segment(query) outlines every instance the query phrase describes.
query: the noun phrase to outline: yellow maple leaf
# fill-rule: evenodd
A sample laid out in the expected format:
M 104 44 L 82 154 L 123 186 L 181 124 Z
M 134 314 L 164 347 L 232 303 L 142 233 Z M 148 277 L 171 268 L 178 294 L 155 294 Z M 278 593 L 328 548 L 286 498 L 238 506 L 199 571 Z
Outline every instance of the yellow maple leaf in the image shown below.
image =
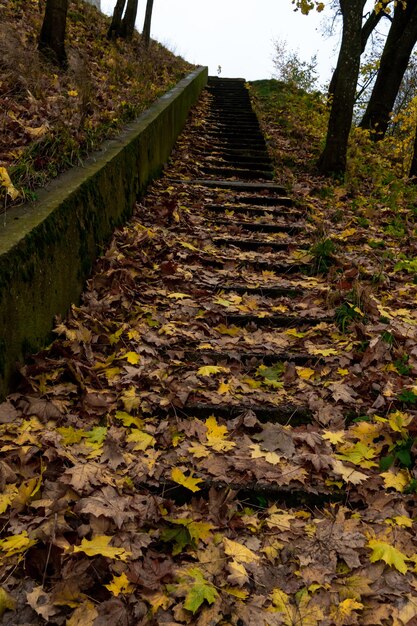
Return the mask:
M 205 423 L 207 430 L 206 436 L 207 440 L 207 445 L 212 448 L 218 452 L 227 451 L 236 446 L 235 442 L 227 440 L 228 431 L 226 426 L 220 426 L 217 422 L 214 416 L 210 416 Z
M 208 448 L 204 445 L 199 443 L 195 443 L 189 447 L 188 450 L 191 454 L 197 458 L 205 458 L 211 455 L 212 454 Z
M 68 90 L 68 96 L 73 97 L 77 97 L 78 95 L 78 91 L 74 89 L 70 89 L 72 90 Z
M 119 576 L 114 575 L 112 580 L 109 584 L 103 585 L 116 596 L 123 594 L 131 593 L 134 589 L 134 585 L 129 581 L 125 573 L 124 572 Z
M 408 558 L 406 555 L 398 550 L 393 546 L 385 542 L 375 539 L 371 539 L 367 545 L 372 551 L 370 558 L 371 563 L 382 560 L 387 564 L 396 568 L 400 573 L 404 574 L 407 572 L 408 568 L 405 562 Z
M 223 335 L 227 335 L 233 337 L 235 337 L 241 334 L 242 334 L 243 330 L 240 328 L 233 325 L 231 326 L 227 326 L 224 324 L 220 324 L 213 329 Z
M 346 433 L 342 430 L 338 430 L 340 431 L 323 431 L 322 438 L 329 441 L 333 444 L 336 445 L 336 444 L 344 442 Z
M 260 458 L 264 458 L 269 464 L 275 465 L 279 464 L 282 458 L 275 452 L 270 452 L 262 450 L 259 444 L 252 444 L 250 447 L 252 451 L 250 456 L 255 459 Z
M 136 394 L 136 390 L 134 386 L 132 386 L 122 393 L 121 399 L 125 408 L 127 412 L 131 412 L 134 409 L 138 408 L 140 405 L 140 398 Z
M 303 338 L 306 334 L 307 333 L 300 332 L 295 328 L 290 328 L 285 331 L 285 335 L 286 334 L 293 337 L 299 338 Z
M 141 358 L 139 354 L 135 352 L 131 351 L 128 351 L 119 358 L 126 359 L 130 364 L 135 365 L 139 362 Z
M 126 440 L 127 442 L 132 443 L 132 442 L 136 444 L 132 449 L 136 451 L 142 450 L 140 451 L 145 451 L 149 447 L 153 447 L 156 442 L 155 438 L 151 435 L 145 432 L 138 429 L 134 429 L 127 437 Z
M 290 597 L 284 591 L 279 588 L 274 588 L 271 593 L 271 599 L 276 611 L 286 613 L 290 604 Z
M 109 545 L 112 538 L 111 536 L 102 535 L 98 535 L 91 540 L 83 538 L 80 546 L 73 546 L 73 552 L 83 552 L 91 557 L 99 555 L 113 559 L 118 559 L 124 561 L 132 554 L 123 548 L 113 547 Z
M 232 557 L 238 563 L 252 563 L 258 561 L 260 557 L 254 552 L 242 544 L 238 543 L 225 537 L 223 539 L 223 543 L 225 554 Z
M 26 552 L 29 548 L 37 543 L 36 541 L 29 538 L 27 533 L 28 532 L 24 531 L 17 535 L 11 535 L 0 541 L 0 552 L 5 554 L 3 556 L 9 557 L 21 553 Z
M 227 578 L 228 582 L 239 587 L 244 587 L 242 586 L 249 582 L 249 576 L 244 565 L 233 559 L 234 560 L 227 564 L 227 568 L 230 573 Z
M 198 484 L 202 482 L 202 479 L 197 478 L 193 478 L 191 475 L 187 477 L 179 468 L 173 468 L 171 472 L 171 477 L 173 481 L 177 483 L 194 492 L 201 490 Z
M 393 488 L 402 494 L 410 482 L 410 475 L 407 469 L 397 470 L 398 471 L 389 470 L 386 472 L 381 473 L 381 477 L 382 477 L 384 481 L 384 485 L 387 489 L 389 488 Z
M 398 515 L 391 518 L 387 518 L 384 520 L 386 524 L 391 525 L 396 525 L 398 526 L 412 528 L 413 526 L 413 520 L 410 518 L 406 516 L 402 515 Z
M 277 528 L 282 531 L 285 530 L 291 530 L 291 522 L 297 518 L 293 515 L 288 513 L 287 511 L 280 509 L 274 504 L 268 511 L 268 516 L 266 519 L 266 523 L 269 528 Z
M 140 429 L 144 426 L 144 421 L 137 417 L 133 416 L 128 413 L 124 411 L 116 411 L 115 418 L 122 421 L 123 425 L 127 427 L 131 427 L 133 425 Z
M 203 366 L 198 369 L 197 374 L 200 376 L 208 376 L 219 373 L 229 372 L 229 368 L 223 367 L 224 366 L 206 365 L 208 366 Z
M 398 432 L 403 432 L 405 428 L 409 425 L 413 418 L 412 416 L 407 413 L 399 412 L 401 411 L 397 411 L 392 413 L 388 416 L 388 421 L 389 425 L 393 431 Z
M 350 237 L 357 232 L 356 228 L 352 228 L 354 227 L 343 230 L 337 237 L 334 238 L 342 239 L 342 240 L 346 239 Z
M 342 376 L 347 376 L 349 374 L 349 370 L 347 369 L 338 368 L 337 371 L 338 374 Z
M 361 610 L 365 607 L 363 604 L 351 598 L 347 598 L 340 602 L 336 607 L 332 607 L 332 617 L 336 625 L 342 625 L 346 624 L 346 619 L 350 617 L 354 611 Z
M 307 380 L 311 379 L 314 374 L 315 374 L 315 370 L 312 369 L 307 367 L 298 367 L 297 365 L 296 369 L 298 376 L 302 379 Z
M 18 492 L 18 487 L 14 484 L 9 484 L 5 486 L 5 491 L 0 494 L 0 514 L 4 513 L 13 501 Z
M 340 475 L 345 482 L 355 484 L 359 484 L 368 479 L 367 475 L 343 464 L 340 460 L 333 460 L 333 470 L 336 474 Z

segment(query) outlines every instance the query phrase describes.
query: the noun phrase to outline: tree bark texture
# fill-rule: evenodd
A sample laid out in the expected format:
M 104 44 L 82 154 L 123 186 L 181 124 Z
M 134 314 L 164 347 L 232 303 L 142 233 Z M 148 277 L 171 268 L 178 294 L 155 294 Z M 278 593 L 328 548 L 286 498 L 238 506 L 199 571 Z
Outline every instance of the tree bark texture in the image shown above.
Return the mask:
M 361 55 L 365 50 L 366 46 L 370 36 L 379 23 L 382 18 L 386 15 L 382 10 L 378 12 L 372 10 L 369 16 L 364 24 L 363 24 L 361 32 Z M 328 91 L 328 95 L 330 99 L 333 95 L 337 78 L 337 66 L 333 73 L 329 86 Z M 384 5 L 388 5 L 391 0 L 384 0 Z
M 130 39 L 133 35 L 137 13 L 138 7 L 138 0 L 127 0 L 127 5 L 125 13 L 122 22 L 120 34 L 121 38 Z
M 122 20 L 123 12 L 126 4 L 126 0 L 117 0 L 113 13 L 112 20 L 108 31 L 107 36 L 109 40 L 115 39 L 120 36 Z
M 356 87 L 358 78 L 362 48 L 362 18 L 365 0 L 339 0 L 343 18 L 343 29 L 341 46 L 336 69 L 337 74 L 331 106 L 330 114 L 325 147 L 318 164 L 320 171 L 325 174 L 344 174 L 346 167 L 346 158 L 348 142 L 352 121 Z
M 150 41 L 151 25 L 153 6 L 153 0 L 147 0 L 146 10 L 142 36 L 143 45 L 148 49 Z
M 407 4 L 398 3 L 395 9 L 394 16 L 384 47 L 376 80 L 368 105 L 360 125 L 362 128 L 374 131 L 373 138 L 377 140 L 383 138 L 389 126 L 390 116 L 393 109 L 398 92 L 412 52 L 417 40 L 417 0 L 408 0 Z
M 67 68 L 67 57 L 65 49 L 65 42 L 66 22 L 68 7 L 68 0 L 47 0 L 46 5 L 44 18 L 39 38 L 38 49 L 53 62 L 64 68 Z

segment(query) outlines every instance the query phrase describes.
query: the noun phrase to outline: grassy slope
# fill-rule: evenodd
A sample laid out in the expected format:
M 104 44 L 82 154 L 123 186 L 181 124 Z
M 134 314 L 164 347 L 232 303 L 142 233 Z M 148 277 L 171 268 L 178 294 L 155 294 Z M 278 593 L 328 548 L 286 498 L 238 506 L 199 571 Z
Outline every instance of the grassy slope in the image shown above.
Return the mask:
M 137 116 L 193 67 L 154 41 L 147 52 L 140 47 L 140 36 L 136 33 L 131 43 L 123 41 L 110 42 L 105 38 L 110 19 L 82 0 L 72 0 L 68 14 L 67 33 L 68 72 L 63 72 L 44 60 L 37 52 L 37 37 L 41 26 L 45 1 L 21 0 L 0 0 L 0 167 L 6 168 L 14 184 L 21 191 L 16 202 L 32 197 L 33 190 L 43 185 L 60 172 L 81 162 L 85 155 L 98 147 L 103 140 L 116 134 L 123 125 Z M 0 185 L 0 199 L 3 205 L 12 199 Z

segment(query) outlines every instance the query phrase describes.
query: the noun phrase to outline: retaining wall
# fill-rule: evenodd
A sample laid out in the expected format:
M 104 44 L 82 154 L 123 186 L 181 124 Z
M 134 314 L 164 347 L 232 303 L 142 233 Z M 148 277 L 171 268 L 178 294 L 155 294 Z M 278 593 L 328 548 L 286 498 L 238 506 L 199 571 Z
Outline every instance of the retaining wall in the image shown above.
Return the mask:
M 77 303 L 94 260 L 103 250 L 113 231 L 131 215 L 136 199 L 142 195 L 148 183 L 160 173 L 187 118 L 190 108 L 197 100 L 207 81 L 207 68 L 198 68 L 162 97 L 115 139 L 105 143 L 100 151 L 91 156 L 83 167 L 75 168 L 62 175 L 38 194 L 38 201 L 11 210 L 0 224 L 0 396 L 4 396 L 12 387 L 14 374 L 27 355 L 34 353 L 50 341 L 54 317 L 59 314 L 64 316 L 72 303 Z

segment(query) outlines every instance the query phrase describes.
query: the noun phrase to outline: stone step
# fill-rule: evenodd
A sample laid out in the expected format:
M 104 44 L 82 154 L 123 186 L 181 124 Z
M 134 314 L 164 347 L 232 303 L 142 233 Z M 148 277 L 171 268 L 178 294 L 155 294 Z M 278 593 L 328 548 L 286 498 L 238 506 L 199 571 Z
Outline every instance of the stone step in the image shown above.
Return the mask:
M 245 164 L 261 166 L 260 165 L 273 169 L 273 164 L 271 160 L 265 153 L 259 156 L 250 156 L 235 154 L 219 154 L 217 158 L 220 160 L 212 162 L 217 164 L 222 162 L 233 163 Z
M 261 215 L 269 216 L 286 217 L 289 219 L 298 219 L 303 218 L 305 214 L 301 210 L 295 209 L 288 210 L 291 206 L 291 202 L 287 203 L 285 202 L 286 198 L 282 198 L 282 203 L 280 203 L 279 199 L 276 200 L 274 206 L 266 207 L 257 207 L 233 205 L 228 205 L 208 204 L 204 206 L 204 209 L 212 212 L 219 213 L 233 212 L 235 214 L 242 214 L 250 216 L 255 216 L 257 217 Z
M 241 158 L 237 156 L 224 158 L 221 154 L 216 157 L 214 156 L 209 157 L 205 157 L 206 163 L 215 167 L 232 167 L 237 164 L 240 166 L 244 166 L 244 169 L 249 169 L 253 168 L 256 169 L 269 170 L 273 171 L 274 169 L 271 161 L 270 161 L 265 157 L 262 159 L 258 158 L 258 159 Z
M 253 270 L 262 272 L 264 271 L 274 272 L 277 276 L 282 276 L 298 274 L 309 275 L 313 272 L 314 266 L 310 263 L 274 263 L 269 260 L 246 260 L 226 258 L 201 257 L 198 262 L 210 268 L 228 269 L 232 266 L 241 267 L 249 267 Z
M 259 192 L 263 191 L 276 194 L 281 194 L 285 193 L 285 189 L 280 185 L 272 183 L 255 183 L 240 181 L 217 180 L 197 179 L 190 179 L 186 180 L 176 179 L 166 179 L 171 182 L 176 183 L 205 186 L 213 188 L 228 189 L 235 191 Z M 275 198 L 276 201 L 281 199 Z M 239 197 L 239 202 L 241 201 Z
M 231 405 L 213 405 L 200 403 L 196 403 L 181 408 L 179 412 L 185 416 L 203 418 L 207 418 L 213 415 L 228 420 L 233 419 L 245 412 L 252 411 L 261 422 L 266 423 L 288 424 L 289 423 L 293 426 L 311 423 L 312 419 L 311 411 L 306 406 L 298 406 L 289 404 L 276 407 L 261 406 L 252 404 L 244 404 L 235 406 Z
M 256 140 L 240 140 L 232 138 L 211 137 L 212 146 L 218 150 L 228 149 L 230 148 L 235 149 L 239 148 L 243 149 L 247 149 L 266 150 L 266 143 Z
M 222 167 L 216 167 L 202 166 L 201 171 L 209 175 L 236 178 L 243 179 L 245 180 L 250 179 L 273 180 L 274 176 L 273 171 L 269 171 L 250 169 L 246 168 L 244 169 L 240 168 Z
M 245 482 L 244 486 L 237 483 L 223 481 L 206 476 L 199 484 L 199 489 L 197 494 L 171 480 L 164 478 L 162 482 L 151 482 L 138 481 L 134 487 L 139 490 L 144 490 L 148 493 L 173 500 L 177 505 L 184 505 L 189 503 L 196 497 L 208 501 L 212 492 L 233 492 L 233 496 L 236 502 L 241 502 L 243 507 L 253 506 L 259 508 L 259 501 L 267 501 L 275 503 L 281 508 L 300 508 L 304 510 L 312 510 L 319 508 L 328 503 L 345 503 L 348 496 L 346 491 L 334 488 L 330 489 L 322 485 L 306 485 L 303 490 L 299 490 L 299 484 L 278 485 L 272 482 Z M 355 503 L 349 501 L 349 505 L 354 507 Z M 270 623 L 264 620 L 265 624 Z
M 258 295 L 271 298 L 288 297 L 292 298 L 301 297 L 306 292 L 298 288 L 294 288 L 275 286 L 262 287 L 262 286 L 253 287 L 246 285 L 239 285 L 219 284 L 211 288 L 216 291 L 225 292 L 233 292 L 241 295 L 245 294 L 250 295 Z M 203 285 L 205 289 L 209 289 L 210 286 Z
M 244 250 L 257 250 L 265 248 L 278 251 L 282 251 L 294 246 L 294 242 L 268 241 L 249 239 L 243 239 L 224 237 L 213 237 L 212 241 L 216 245 L 234 247 Z
M 180 360 L 188 361 L 198 364 L 202 362 L 206 363 L 210 360 L 216 363 L 223 362 L 237 361 L 246 365 L 250 364 L 255 367 L 261 364 L 268 366 L 274 365 L 278 362 L 286 363 L 293 363 L 300 366 L 324 362 L 324 358 L 308 354 L 281 352 L 268 353 L 254 352 L 247 352 L 235 350 L 229 350 L 227 353 L 214 350 L 188 350 L 184 352 L 184 356 L 178 356 L 178 350 L 168 350 L 166 354 L 171 354 L 173 358 L 180 358 Z
M 252 139 L 260 139 L 265 140 L 263 135 L 258 128 L 254 127 L 248 128 L 242 128 L 238 127 L 234 128 L 229 125 L 227 127 L 221 128 L 214 128 L 205 132 L 206 136 L 212 136 L 217 137 L 247 140 Z
M 274 315 L 262 317 L 246 314 L 224 314 L 224 316 L 227 320 L 227 324 L 242 327 L 250 325 L 254 325 L 255 327 L 284 328 L 290 328 L 294 327 L 298 328 L 305 327 L 313 327 L 323 323 L 331 323 L 335 320 L 330 316 L 324 316 L 319 318 L 313 317 L 301 317 L 298 315 Z
M 282 233 L 295 234 L 305 232 L 304 226 L 276 224 L 238 221 L 224 220 L 216 220 L 212 223 L 216 225 L 226 226 L 230 228 L 235 226 L 252 232 L 275 233 Z

